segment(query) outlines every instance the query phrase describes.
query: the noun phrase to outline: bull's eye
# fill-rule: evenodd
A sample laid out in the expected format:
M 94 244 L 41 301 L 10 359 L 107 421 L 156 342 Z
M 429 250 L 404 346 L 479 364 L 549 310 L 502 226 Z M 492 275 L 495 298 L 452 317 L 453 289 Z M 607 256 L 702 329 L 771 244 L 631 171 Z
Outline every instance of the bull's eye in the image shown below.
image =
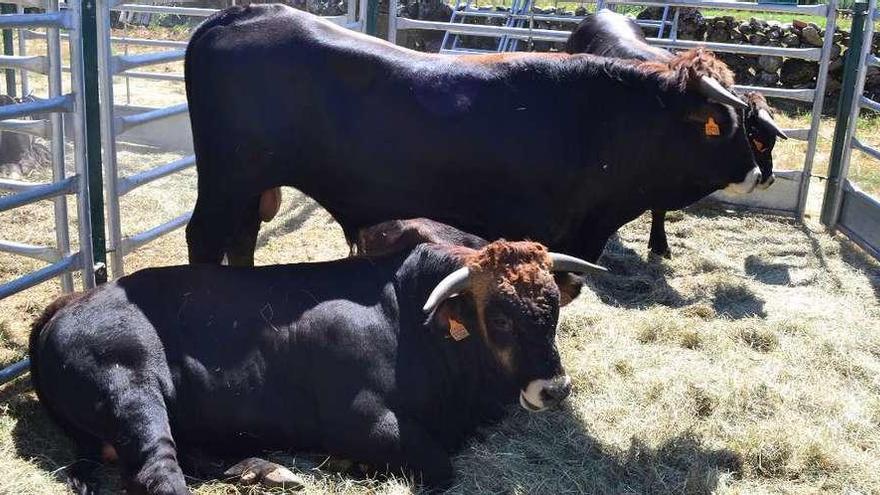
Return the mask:
M 505 332 L 510 332 L 512 329 L 512 322 L 509 318 L 502 314 L 498 314 L 490 317 L 489 322 L 491 328 L 498 331 Z

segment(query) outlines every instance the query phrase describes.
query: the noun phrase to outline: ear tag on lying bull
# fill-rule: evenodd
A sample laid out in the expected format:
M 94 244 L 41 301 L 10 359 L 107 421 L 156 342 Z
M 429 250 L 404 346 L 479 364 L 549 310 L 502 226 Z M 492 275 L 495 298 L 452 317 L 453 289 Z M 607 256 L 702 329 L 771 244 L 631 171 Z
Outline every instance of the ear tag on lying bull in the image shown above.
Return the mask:
M 459 341 L 464 339 L 468 337 L 469 333 L 465 327 L 462 323 L 454 319 L 450 318 L 449 321 L 449 329 L 450 335 L 454 340 Z
M 752 141 L 754 145 L 756 150 L 759 152 L 764 152 L 766 148 L 766 146 L 760 141 L 756 139 L 753 139 Z
M 706 136 L 716 137 L 720 135 L 720 128 L 713 118 L 709 117 L 705 124 L 704 132 Z

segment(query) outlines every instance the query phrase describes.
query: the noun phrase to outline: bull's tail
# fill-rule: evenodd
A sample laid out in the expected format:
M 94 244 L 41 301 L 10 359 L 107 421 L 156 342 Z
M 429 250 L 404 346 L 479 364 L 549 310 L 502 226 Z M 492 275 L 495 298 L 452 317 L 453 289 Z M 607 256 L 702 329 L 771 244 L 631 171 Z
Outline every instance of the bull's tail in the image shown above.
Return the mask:
M 88 434 L 81 431 L 65 419 L 63 415 L 57 412 L 43 394 L 40 373 L 40 338 L 42 333 L 56 314 L 65 307 L 81 298 L 84 293 L 71 293 L 59 297 L 48 306 L 32 324 L 29 341 L 30 374 L 37 396 L 44 407 L 49 417 L 67 433 L 71 435 L 77 443 L 77 460 L 67 469 L 68 481 L 72 490 L 76 493 L 82 495 L 96 493 L 94 482 L 94 471 L 98 464 L 98 458 L 92 455 L 88 455 L 82 443 L 88 438 Z M 95 441 L 86 441 L 91 444 Z

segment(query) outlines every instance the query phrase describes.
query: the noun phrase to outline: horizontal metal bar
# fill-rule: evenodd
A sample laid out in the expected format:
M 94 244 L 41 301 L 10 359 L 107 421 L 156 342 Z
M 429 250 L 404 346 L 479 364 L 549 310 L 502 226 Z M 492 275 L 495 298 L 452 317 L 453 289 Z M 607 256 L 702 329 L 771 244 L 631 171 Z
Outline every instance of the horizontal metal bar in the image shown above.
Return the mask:
M 9 105 L 0 106 L 0 120 L 12 119 L 24 116 L 41 113 L 56 112 L 73 112 L 74 99 L 72 94 L 65 94 L 57 97 L 30 102 L 20 103 Z
M 201 8 L 195 8 L 164 6 L 145 5 L 135 4 L 118 4 L 120 5 L 111 6 L 111 10 L 131 12 L 159 14 L 167 14 L 198 17 L 207 17 L 219 11 L 219 9 Z
M 441 48 L 438 53 L 443 54 L 461 54 L 465 53 L 470 54 L 478 54 L 497 53 L 497 50 L 476 49 L 468 48 L 455 48 L 451 49 Z
M 48 73 L 48 61 L 47 57 L 38 55 L 30 56 L 0 55 L 0 67 L 7 68 L 23 69 L 45 75 Z
M 76 253 L 48 266 L 9 282 L 0 285 L 0 300 L 4 298 L 32 287 L 38 284 L 53 278 L 61 274 L 73 271 L 79 269 L 81 264 L 81 253 Z
M 765 46 L 761 46 L 746 44 L 720 43 L 682 40 L 675 40 L 652 38 L 648 38 L 648 43 L 652 45 L 666 48 L 681 49 L 688 49 L 692 48 L 703 47 L 716 52 L 752 55 L 765 55 L 790 57 L 813 61 L 818 61 L 821 57 L 821 48 L 817 47 L 813 48 L 789 48 Z
M 464 17 L 473 17 L 496 18 L 555 22 L 561 22 L 577 24 L 586 18 L 586 16 L 564 15 L 540 14 L 512 14 L 508 12 L 493 10 L 477 10 L 470 9 L 455 11 L 454 15 Z M 672 21 L 633 19 L 637 24 L 644 27 L 658 27 L 663 24 L 667 25 L 671 25 Z
M 868 155 L 877 160 L 880 160 L 880 150 L 861 142 L 855 135 L 852 139 L 852 147 Z
M 796 5 L 762 4 L 729 0 L 673 0 L 667 1 L 663 0 L 649 1 L 617 0 L 605 0 L 605 4 L 637 4 L 641 6 L 674 7 L 691 7 L 705 9 L 769 12 L 790 13 L 805 15 L 826 16 L 827 8 L 824 4 L 816 5 Z
M 117 191 L 120 196 L 124 195 L 136 188 L 166 176 L 193 166 L 195 163 L 195 158 L 193 154 L 180 159 L 131 176 L 120 178 L 117 181 Z
M 877 102 L 863 95 L 862 95 L 859 100 L 861 108 L 865 108 L 880 112 L 880 103 Z
M 183 103 L 171 106 L 131 115 L 116 118 L 114 124 L 114 133 L 118 135 L 123 133 L 131 129 L 148 123 L 186 113 L 188 107 L 187 103 Z
M 38 14 L 8 14 L 0 15 L 0 28 L 37 28 L 41 27 L 54 28 L 71 29 L 75 27 L 70 10 L 61 10 L 63 11 Z
M 51 122 L 47 120 L 6 119 L 8 120 L 0 120 L 0 131 L 7 131 L 30 135 L 45 138 L 49 138 L 51 134 Z
M 0 385 L 7 383 L 23 374 L 29 370 L 30 363 L 30 359 L 23 359 L 23 360 L 8 366 L 0 371 Z
M 78 176 L 74 175 L 59 182 L 37 186 L 9 196 L 0 197 L 0 212 L 5 211 L 38 201 L 47 199 L 64 194 L 69 194 L 75 191 L 78 185 Z
M 161 40 L 138 38 L 111 37 L 111 41 L 118 44 L 134 46 L 147 46 L 173 48 L 185 48 L 189 42 L 183 41 Z M 24 37 L 28 39 L 46 39 L 47 35 L 44 33 L 30 30 L 24 31 Z M 61 33 L 61 39 L 66 39 L 70 36 L 65 33 Z
M 43 186 L 51 185 L 53 183 L 35 183 L 2 178 L 0 178 L 0 190 L 16 192 L 24 191 Z
M 781 98 L 807 102 L 812 102 L 815 94 L 815 89 L 805 88 L 807 89 L 795 89 L 775 88 L 759 86 L 739 85 L 735 85 L 733 88 L 740 92 L 756 91 L 767 97 Z
M 50 247 L 33 245 L 4 240 L 0 240 L 0 252 L 6 252 L 44 261 L 52 263 L 61 259 L 61 254 L 57 249 Z
M 460 24 L 444 22 L 418 20 L 400 17 L 397 22 L 399 30 L 416 29 L 447 31 L 452 34 L 500 37 L 504 35 L 521 39 L 531 38 L 535 40 L 548 41 L 566 41 L 571 32 L 545 29 L 534 29 L 498 26 L 490 26 L 471 24 Z
M 183 73 L 170 73 L 154 72 L 132 71 L 127 71 L 122 74 L 117 75 L 116 77 L 130 77 L 136 79 L 170 81 L 178 81 L 183 82 L 185 78 Z
M 113 57 L 111 63 L 112 73 L 116 75 L 133 68 L 173 62 L 183 60 L 185 55 L 185 50 L 167 50 L 169 51 L 156 52 L 132 55 L 117 55 Z
M 809 141 L 809 136 L 810 128 L 806 128 L 796 129 L 783 129 L 787 136 L 791 139 L 802 141 Z
M 182 215 L 151 229 L 141 233 L 122 239 L 119 247 L 122 251 L 122 255 L 127 255 L 142 246 L 169 232 L 177 229 L 185 225 L 191 217 L 191 212 Z

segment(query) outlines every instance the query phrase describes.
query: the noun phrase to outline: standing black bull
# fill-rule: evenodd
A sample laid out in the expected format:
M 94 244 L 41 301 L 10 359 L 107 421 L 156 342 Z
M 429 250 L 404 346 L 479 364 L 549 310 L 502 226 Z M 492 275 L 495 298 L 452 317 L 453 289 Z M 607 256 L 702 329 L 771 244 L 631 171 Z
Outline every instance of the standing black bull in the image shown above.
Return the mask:
M 504 406 L 518 401 L 527 410 L 542 410 L 563 400 L 570 393 L 570 380 L 564 373 L 554 341 L 560 306 L 580 292 L 580 279 L 569 277 L 557 287 L 553 272 L 584 272 L 598 267 L 568 256 L 549 253 L 539 243 L 497 241 L 479 250 L 427 243 L 405 252 L 378 258 L 359 257 L 324 263 L 248 268 L 205 265 L 147 269 L 51 306 L 35 324 L 30 339 L 31 372 L 38 396 L 53 418 L 74 438 L 81 455 L 91 459 L 114 450 L 135 492 L 155 494 L 188 494 L 177 458 L 178 450 L 193 447 L 225 454 L 245 454 L 275 448 L 325 452 L 392 470 L 408 468 L 432 486 L 445 486 L 453 476 L 449 456 L 476 427 L 499 418 Z M 73 478 L 89 474 L 74 471 Z
M 649 45 L 640 26 L 633 19 L 606 9 L 602 9 L 595 14 L 591 14 L 579 23 L 566 42 L 566 53 L 587 53 L 607 57 L 626 59 L 665 61 L 672 60 L 673 56 L 669 51 Z M 787 139 L 786 135 L 774 122 L 769 106 L 763 96 L 756 92 L 749 92 L 745 94 L 749 106 L 744 124 L 758 165 L 762 175 L 759 187 L 764 188 L 768 187 L 774 182 L 772 153 L 777 137 Z M 665 210 L 653 209 L 651 230 L 648 245 L 653 253 L 666 257 L 671 257 L 665 227 Z
M 529 238 L 591 260 L 597 259 L 611 233 L 649 208 L 679 209 L 726 185 L 744 193 L 752 190 L 760 177 L 742 123 L 745 104 L 722 86 L 732 82 L 732 72 L 708 52 L 695 49 L 663 62 L 632 62 L 569 54 L 514 54 L 450 56 L 420 53 L 344 29 L 319 18 L 278 4 L 229 8 L 213 16 L 196 30 L 186 51 L 185 72 L 198 174 L 198 198 L 187 231 L 190 262 L 220 263 L 225 252 L 232 264 L 251 265 L 260 219 L 270 218 L 277 206 L 277 186 L 293 185 L 316 200 L 340 223 L 351 246 L 359 228 L 395 218 L 428 217 L 486 238 Z M 250 91 L 240 92 L 241 81 L 248 81 Z

